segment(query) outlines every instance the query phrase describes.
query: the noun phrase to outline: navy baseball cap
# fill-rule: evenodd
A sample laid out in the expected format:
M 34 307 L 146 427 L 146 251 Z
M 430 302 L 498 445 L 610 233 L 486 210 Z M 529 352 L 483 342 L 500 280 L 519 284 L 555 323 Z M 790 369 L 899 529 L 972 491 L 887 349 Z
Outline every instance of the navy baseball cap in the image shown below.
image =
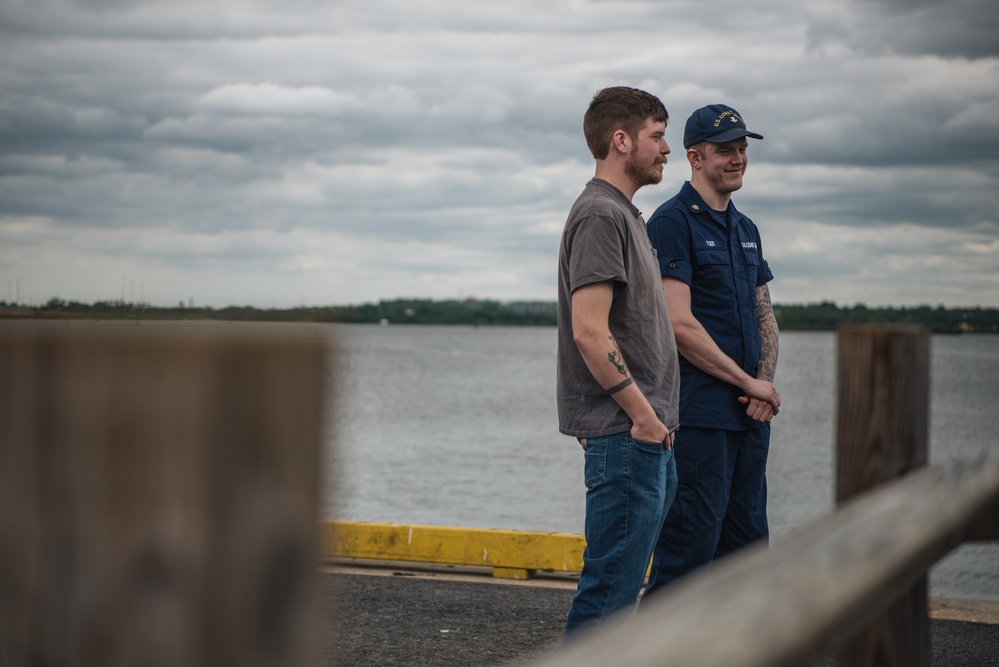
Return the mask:
M 704 141 L 715 143 L 722 143 L 743 137 L 751 137 L 757 139 L 763 139 L 762 135 L 749 131 L 744 121 L 737 111 L 727 105 L 713 104 L 698 109 L 687 119 L 684 132 L 683 143 L 685 149 Z

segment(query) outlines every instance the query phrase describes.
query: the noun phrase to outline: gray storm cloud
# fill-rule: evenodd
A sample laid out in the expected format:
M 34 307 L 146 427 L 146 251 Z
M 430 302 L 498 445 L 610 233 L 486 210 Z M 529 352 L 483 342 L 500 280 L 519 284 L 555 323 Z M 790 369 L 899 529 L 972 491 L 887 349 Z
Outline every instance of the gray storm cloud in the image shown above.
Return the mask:
M 647 215 L 689 175 L 681 144 L 683 120 L 697 105 L 732 103 L 767 140 L 753 143 L 746 185 L 735 200 L 763 229 L 764 249 L 777 277 L 772 289 L 776 301 L 896 304 L 999 305 L 999 59 L 995 39 L 999 9 L 989 2 L 824 1 L 788 11 L 784 3 L 713 2 L 710 23 L 701 2 L 483 2 L 454 11 L 453 3 L 268 1 L 212 3 L 96 1 L 0 2 L 0 283 L 18 281 L 23 296 L 40 302 L 54 296 L 87 301 L 118 297 L 123 281 L 142 281 L 149 302 L 170 304 L 193 295 L 199 303 L 277 305 L 351 303 L 403 296 L 554 299 L 556 247 L 566 210 L 594 169 L 581 135 L 581 113 L 597 88 L 624 83 L 659 94 L 672 114 L 666 137 L 673 149 L 663 184 L 641 190 L 635 201 Z

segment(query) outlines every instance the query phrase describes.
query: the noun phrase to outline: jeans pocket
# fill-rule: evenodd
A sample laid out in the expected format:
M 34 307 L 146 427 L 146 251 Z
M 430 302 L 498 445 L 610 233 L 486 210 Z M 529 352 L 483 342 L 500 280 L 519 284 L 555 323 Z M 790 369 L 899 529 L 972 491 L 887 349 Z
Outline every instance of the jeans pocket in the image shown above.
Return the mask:
M 665 447 L 663 442 L 658 443 L 635 439 L 631 437 L 631 441 L 637 446 L 642 449 L 658 453 L 665 450 Z

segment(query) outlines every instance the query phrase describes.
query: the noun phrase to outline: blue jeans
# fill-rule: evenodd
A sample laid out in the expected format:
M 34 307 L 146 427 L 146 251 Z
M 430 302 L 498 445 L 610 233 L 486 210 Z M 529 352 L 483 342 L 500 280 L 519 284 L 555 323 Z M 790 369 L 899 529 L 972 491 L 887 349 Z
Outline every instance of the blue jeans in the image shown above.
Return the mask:
M 638 442 L 627 432 L 579 440 L 585 451 L 585 477 L 586 491 L 584 564 L 564 630 L 564 642 L 581 629 L 596 625 L 619 610 L 626 612 L 633 609 L 641 589 L 659 531 L 677 489 L 677 477 L 672 452 L 659 443 Z
M 670 507 L 655 548 L 653 563 L 643 601 L 686 574 L 750 543 L 768 539 L 766 467 L 769 448 L 770 424 L 749 430 L 733 431 L 684 427 L 677 432 L 674 448 L 679 478 L 679 487 L 676 500 Z

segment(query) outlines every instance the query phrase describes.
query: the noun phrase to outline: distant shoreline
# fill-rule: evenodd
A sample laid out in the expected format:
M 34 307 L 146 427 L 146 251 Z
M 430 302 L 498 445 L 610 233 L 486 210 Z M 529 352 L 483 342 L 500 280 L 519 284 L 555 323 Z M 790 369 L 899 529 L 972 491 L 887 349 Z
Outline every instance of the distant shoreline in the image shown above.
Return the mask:
M 412 299 L 384 300 L 377 303 L 345 306 L 302 307 L 283 309 L 265 309 L 249 306 L 218 308 L 185 306 L 157 307 L 146 304 L 115 301 L 89 304 L 53 299 L 44 305 L 35 307 L 0 302 L 0 319 L 180 320 L 211 320 L 261 322 L 310 322 L 329 323 L 548 326 L 557 325 L 557 303 L 540 301 L 504 302 L 474 299 L 437 301 Z M 999 333 L 999 309 L 978 307 L 945 308 L 941 306 L 894 307 L 838 306 L 830 301 L 813 304 L 775 304 L 774 309 L 780 329 L 787 331 L 833 331 L 844 325 L 901 325 L 926 327 L 935 333 Z

